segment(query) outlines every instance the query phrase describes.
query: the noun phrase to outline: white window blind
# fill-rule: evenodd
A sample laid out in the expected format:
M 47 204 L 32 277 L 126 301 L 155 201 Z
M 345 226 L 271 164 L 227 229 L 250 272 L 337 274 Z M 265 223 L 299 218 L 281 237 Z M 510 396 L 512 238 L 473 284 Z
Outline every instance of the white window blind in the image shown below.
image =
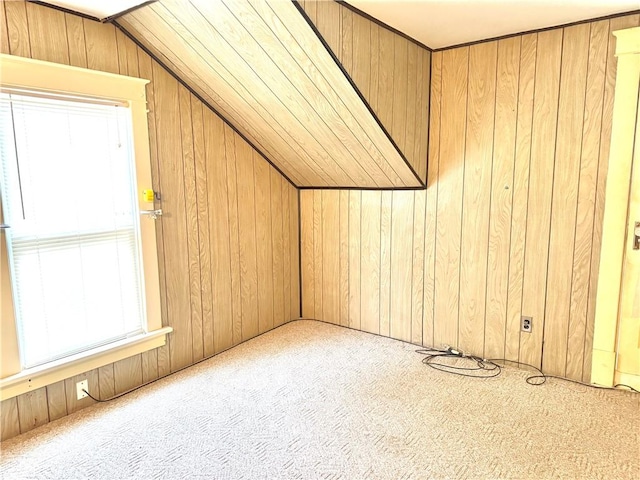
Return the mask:
M 121 105 L 2 92 L 1 100 L 2 199 L 5 223 L 11 225 L 7 235 L 22 366 L 28 368 L 142 332 L 145 317 L 137 207 L 129 109 Z

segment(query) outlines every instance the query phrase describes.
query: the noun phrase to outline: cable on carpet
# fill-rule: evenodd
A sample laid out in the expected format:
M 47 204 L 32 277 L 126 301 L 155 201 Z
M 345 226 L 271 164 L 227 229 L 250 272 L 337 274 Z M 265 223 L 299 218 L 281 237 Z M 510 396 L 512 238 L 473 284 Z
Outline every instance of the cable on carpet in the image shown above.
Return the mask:
M 545 374 L 537 367 L 523 362 L 504 359 L 486 359 L 472 355 L 468 355 L 449 346 L 443 349 L 430 348 L 419 349 L 415 351 L 423 356 L 422 363 L 436 370 L 465 377 L 478 378 L 491 378 L 499 376 L 508 363 L 520 367 L 524 366 L 532 369 L 536 372 L 528 376 L 525 380 L 528 385 L 539 386 L 545 384 L 548 379 L 556 379 L 597 389 L 616 390 L 620 387 L 636 393 L 640 393 L 637 389 L 625 384 L 617 384 L 612 387 L 595 385 L 558 376 Z M 456 364 L 444 359 L 457 359 Z M 458 360 L 463 360 L 466 365 L 460 365 Z

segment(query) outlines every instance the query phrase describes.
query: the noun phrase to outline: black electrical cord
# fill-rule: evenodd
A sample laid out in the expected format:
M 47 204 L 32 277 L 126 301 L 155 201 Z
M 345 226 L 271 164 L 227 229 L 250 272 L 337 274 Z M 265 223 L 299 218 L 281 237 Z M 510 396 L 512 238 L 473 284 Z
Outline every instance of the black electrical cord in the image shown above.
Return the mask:
M 608 387 L 591 384 L 558 376 L 545 374 L 537 367 L 523 362 L 504 359 L 485 359 L 471 355 L 467 355 L 448 346 L 446 349 L 429 348 L 416 350 L 416 353 L 424 355 L 422 363 L 436 370 L 461 376 L 476 378 L 490 378 L 497 377 L 502 372 L 502 368 L 508 364 L 513 364 L 519 366 L 525 366 L 535 370 L 535 374 L 529 375 L 525 380 L 527 384 L 534 386 L 539 386 L 545 384 L 547 380 L 552 378 L 596 389 L 613 390 L 617 390 L 619 386 L 635 393 L 640 393 L 637 389 L 625 384 L 617 384 L 612 387 Z M 462 359 L 467 361 L 471 365 L 467 366 L 455 365 L 447 361 L 443 362 L 441 359 Z M 500 366 L 499 362 L 505 364 Z

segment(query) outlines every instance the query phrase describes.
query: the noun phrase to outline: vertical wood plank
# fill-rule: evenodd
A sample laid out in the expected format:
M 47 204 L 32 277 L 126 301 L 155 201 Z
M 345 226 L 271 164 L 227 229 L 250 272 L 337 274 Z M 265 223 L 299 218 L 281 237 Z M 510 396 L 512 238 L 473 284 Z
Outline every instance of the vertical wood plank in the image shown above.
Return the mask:
M 27 17 L 26 6 L 26 2 L 3 2 L 5 8 L 7 27 L 7 32 L 10 54 L 30 58 L 31 54 L 30 35 Z
M 419 169 L 416 170 L 423 180 L 426 179 L 422 176 L 427 174 L 427 163 L 429 136 L 429 121 L 430 99 L 431 69 L 431 59 L 432 53 L 421 48 L 422 58 L 422 81 L 418 84 L 418 88 L 422 89 L 422 93 L 420 107 L 417 111 L 416 125 L 420 125 L 416 134 L 416 141 L 419 146 L 418 161 Z
M 115 381 L 114 374 L 114 364 L 112 363 L 97 369 L 99 388 L 100 398 L 105 399 L 110 398 L 116 395 Z
M 570 311 L 573 256 L 575 237 L 579 173 L 581 152 L 576 146 L 582 143 L 585 96 L 590 28 L 590 24 L 581 24 L 575 26 L 564 28 L 564 33 L 560 79 L 559 108 L 552 197 L 548 268 L 547 277 L 547 295 L 545 312 L 543 369 L 550 374 L 564 376 L 566 369 L 567 343 Z
M 341 31 L 341 50 L 337 56 L 344 68 L 357 85 L 354 76 L 358 70 L 354 68 L 354 62 L 358 60 L 354 55 L 355 50 L 354 45 L 356 41 L 356 33 L 354 30 L 354 22 L 357 16 L 350 10 L 346 8 L 340 8 L 342 18 Z
M 442 52 L 433 53 L 432 77 L 430 97 L 431 95 L 429 142 L 429 157 L 427 179 L 425 223 L 425 251 L 424 256 L 425 263 L 424 295 L 423 346 L 434 346 L 434 312 L 435 290 L 436 238 L 438 172 L 440 160 L 441 97 L 442 87 Z
M 339 231 L 340 263 L 339 286 L 340 308 L 340 325 L 345 326 L 349 326 L 349 191 L 342 189 L 339 193 Z
M 411 318 L 412 308 L 412 270 L 414 199 L 414 191 L 394 191 L 392 198 L 391 252 L 391 283 L 392 287 L 390 301 L 390 337 L 410 342 L 412 322 Z
M 494 139 L 489 225 L 488 258 L 486 305 L 484 337 L 484 358 L 504 358 L 507 306 L 512 202 L 517 118 L 520 51 L 521 38 L 513 37 L 498 42 L 497 65 L 497 73 Z
M 20 434 L 20 428 L 18 411 L 17 398 L 15 397 L 2 401 L 0 404 L 0 442 L 16 436 Z
M 192 349 L 193 361 L 198 361 L 204 357 L 204 345 L 202 313 L 202 297 L 198 213 L 198 208 L 194 146 L 191 95 L 185 87 L 179 86 L 179 93 L 181 137 L 183 152 L 183 163 L 186 216 L 186 227 L 185 234 L 187 238 L 188 258 L 188 275 L 189 283 L 192 339 Z
M 361 328 L 361 257 L 361 191 L 353 190 L 349 192 L 350 196 L 349 201 L 349 327 L 357 329 Z
M 390 317 L 391 295 L 392 284 L 391 283 L 391 246 L 392 208 L 392 191 L 381 191 L 380 233 L 380 331 L 379 333 L 384 336 L 390 336 Z
M 18 396 L 17 399 L 17 404 L 20 428 L 20 433 L 24 433 L 49 422 L 47 398 L 46 388 L 44 387 Z
M 157 358 L 158 354 L 158 349 L 154 349 L 149 351 L 141 353 L 142 371 L 142 382 L 145 383 L 151 382 L 159 377 L 158 370 L 158 362 Z
M 468 47 L 444 51 L 442 57 L 442 78 L 439 175 L 437 186 L 437 211 L 434 313 L 434 342 L 436 347 L 445 344 L 456 347 L 458 338 L 458 323 L 459 313 L 458 304 L 460 284 L 460 240 L 461 232 L 466 113 L 469 51 Z
M 193 142 L 195 166 L 198 230 L 198 246 L 199 250 L 201 301 L 203 357 L 207 358 L 214 354 L 214 343 L 213 332 L 214 328 L 211 268 L 210 234 L 209 227 L 210 222 L 209 211 L 207 160 L 204 132 L 203 105 L 198 101 L 192 98 L 191 105 L 192 109 L 191 116 L 192 120 Z
M 291 253 L 292 257 L 291 262 L 291 280 L 292 284 L 291 297 L 291 310 L 293 318 L 299 318 L 302 314 L 301 310 L 300 259 L 300 237 L 299 233 L 300 219 L 300 210 L 299 212 L 300 203 L 299 190 L 292 185 L 288 184 L 290 208 L 290 231 Z
M 529 191 L 529 175 L 531 156 L 531 142 L 537 49 L 537 34 L 529 34 L 521 37 L 520 70 L 516 135 L 516 144 L 513 183 L 513 192 L 511 222 L 511 237 L 509 259 L 509 270 L 507 312 L 507 321 L 505 329 L 505 358 L 514 361 L 519 359 L 520 339 L 520 319 L 522 312 L 525 249 Z
M 10 54 L 9 40 L 7 22 L 5 8 L 5 2 L 1 2 L 0 5 L 0 53 L 6 54 Z
M 339 190 L 322 190 L 321 195 L 321 222 L 322 270 L 323 279 L 322 286 L 322 309 L 323 315 L 322 320 L 336 324 L 340 324 L 340 296 L 339 287 L 340 283 L 339 230 L 340 226 L 339 209 Z
M 417 101 L 418 87 L 418 59 L 422 59 L 419 48 L 415 43 L 407 41 L 407 66 L 406 89 L 405 131 L 405 137 L 401 149 L 410 163 L 418 173 L 422 170 L 420 160 L 415 154 L 415 146 L 421 141 L 416 135 L 420 125 L 415 123 L 416 113 L 422 106 L 419 99 Z
M 284 307 L 285 300 L 284 293 L 284 270 L 283 247 L 283 214 L 282 195 L 280 175 L 270 166 L 271 200 L 270 208 L 271 212 L 272 256 L 273 262 L 272 272 L 273 292 L 273 325 L 278 326 L 283 324 L 285 320 Z
M 237 163 L 239 233 L 240 245 L 241 310 L 242 316 L 242 340 L 244 341 L 257 335 L 259 330 L 258 325 L 258 295 L 257 272 L 255 197 L 254 168 L 253 156 L 250 146 L 239 137 L 235 135 L 235 140 Z
M 313 226 L 314 210 L 314 195 L 313 190 L 301 190 L 300 195 L 301 223 L 301 239 L 302 271 L 302 314 L 304 318 L 317 318 L 315 314 L 315 273 L 314 250 L 314 230 Z
M 380 330 L 380 272 L 381 254 L 380 239 L 381 191 L 363 191 L 361 197 L 361 263 L 360 267 L 361 301 L 361 329 L 365 331 L 378 334 Z
M 563 32 L 561 28 L 538 33 L 532 138 L 531 143 L 531 158 L 536 160 L 531 162 L 529 180 L 529 197 L 536 200 L 530 203 L 528 211 L 523 290 L 523 301 L 522 314 L 533 317 L 533 327 L 531 333 L 521 335 L 520 360 L 529 364 L 540 367 L 541 363 L 546 290 L 546 278 L 548 262 L 552 185 L 549 179 L 553 177 L 554 165 L 562 43 Z
M 288 182 L 281 176 L 280 180 L 282 195 L 283 221 L 283 237 L 282 250 L 281 254 L 283 259 L 283 290 L 284 312 L 284 323 L 292 319 L 291 301 L 292 293 L 292 273 L 291 262 L 292 258 L 291 243 L 291 206 L 289 186 Z
M 413 242 L 412 259 L 412 298 L 411 303 L 412 307 L 411 314 L 411 342 L 417 345 L 422 345 L 423 340 L 424 296 L 424 262 L 425 240 L 424 236 L 425 230 L 426 194 L 424 190 L 414 192 Z
M 48 413 L 50 422 L 68 415 L 67 408 L 66 392 L 64 380 L 47 386 L 46 391 Z
M 369 99 L 371 93 L 370 86 L 370 74 L 372 52 L 371 47 L 372 47 L 370 38 L 372 22 L 355 13 L 353 16 L 353 71 L 352 77 L 365 99 Z M 349 25 L 343 25 L 345 29 Z
M 225 155 L 227 176 L 227 194 L 229 217 L 229 228 L 228 228 L 230 251 L 231 298 L 232 326 L 232 344 L 235 345 L 242 341 L 241 291 L 240 247 L 238 219 L 238 195 L 236 145 L 235 139 L 236 135 L 229 126 L 225 124 L 224 129 Z
M 272 273 L 273 269 L 271 223 L 271 216 L 270 165 L 254 152 L 255 199 L 256 203 L 256 236 L 258 279 L 258 304 L 259 332 L 262 333 L 272 328 L 274 324 L 273 295 L 273 280 Z
M 229 210 L 227 191 L 227 180 L 224 126 L 221 119 L 209 111 L 204 111 L 203 119 L 204 125 L 207 168 L 208 201 L 210 212 L 209 218 L 210 246 L 214 325 L 213 330 L 214 352 L 219 352 L 225 350 L 233 345 L 233 326 L 231 302 L 231 277 L 229 237 L 228 227 L 229 223 Z
M 487 42 L 474 45 L 469 48 L 469 72 L 464 175 L 461 246 L 460 255 L 460 285 L 458 346 L 466 352 L 481 356 L 484 349 L 485 304 L 486 296 L 487 261 L 493 144 L 497 50 L 497 42 Z
M 394 105 L 395 96 L 391 94 L 395 89 L 394 81 L 395 57 L 394 34 L 385 28 L 377 27 L 379 45 L 378 54 L 377 71 L 378 77 L 377 108 L 376 112 L 380 121 L 385 127 L 388 132 L 393 132 L 392 128 L 394 117 Z M 406 111 L 403 108 L 402 112 Z
M 371 107 L 380 119 L 379 103 L 378 100 L 379 92 L 380 48 L 379 36 L 381 28 L 376 24 L 370 24 L 370 51 L 372 52 L 370 56 L 370 74 L 369 95 L 367 98 Z
M 314 280 L 314 318 L 320 320 L 324 320 L 323 301 L 323 266 L 322 255 L 323 251 L 322 238 L 322 191 L 318 190 L 313 190 L 313 214 L 312 218 L 313 232 L 313 251 L 314 273 L 313 282 Z
M 31 58 L 68 65 L 69 63 L 69 49 L 67 41 L 65 15 L 63 12 L 28 2 L 26 4 L 27 18 L 29 25 L 29 33 L 31 48 Z
M 584 357 L 592 352 L 585 352 L 584 347 L 587 323 L 587 314 L 589 285 L 590 255 L 593 241 L 592 236 L 599 153 L 600 133 L 602 126 L 602 117 L 608 38 L 609 20 L 591 23 L 584 113 L 576 219 L 575 241 L 573 255 L 570 315 L 568 331 L 566 371 L 566 377 L 582 381 Z
M 408 54 L 408 41 L 402 37 L 393 34 L 393 46 L 394 52 L 393 75 L 394 80 L 393 87 L 393 107 L 392 122 L 390 130 L 393 138 L 401 150 L 405 151 L 407 103 L 407 92 Z
M 87 68 L 87 55 L 86 51 L 84 27 L 83 19 L 75 15 L 65 13 L 66 31 L 67 42 L 69 51 L 69 65 Z
M 117 44 L 114 25 L 104 24 L 91 20 L 83 19 L 87 57 L 87 66 L 91 69 L 104 71 L 112 73 L 118 73 L 119 69 Z
M 116 395 L 122 393 L 143 384 L 142 364 L 141 355 L 139 354 L 113 363 L 113 367 L 115 386 L 115 391 Z

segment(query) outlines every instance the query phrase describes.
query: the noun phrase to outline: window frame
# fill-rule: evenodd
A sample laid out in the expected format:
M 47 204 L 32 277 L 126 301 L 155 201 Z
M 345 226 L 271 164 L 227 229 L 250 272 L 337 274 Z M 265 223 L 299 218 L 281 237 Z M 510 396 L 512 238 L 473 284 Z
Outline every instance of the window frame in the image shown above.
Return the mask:
M 0 400 L 4 400 L 160 346 L 166 344 L 166 336 L 173 329 L 162 326 L 160 303 L 160 290 L 155 222 L 148 219 L 140 219 L 140 233 L 145 290 L 146 321 L 143 326 L 145 333 L 95 348 L 29 369 L 22 370 L 21 366 L 7 256 L 6 239 L 0 234 L 0 265 L 7 266 L 0 269 L 0 349 Z M 139 210 L 153 209 L 153 202 L 145 202 L 140 192 L 152 187 L 151 165 L 147 118 L 146 86 L 149 80 L 59 64 L 4 54 L 0 54 L 0 87 L 93 98 L 107 99 L 126 104 L 130 110 Z M 0 207 L 0 223 L 3 221 Z

